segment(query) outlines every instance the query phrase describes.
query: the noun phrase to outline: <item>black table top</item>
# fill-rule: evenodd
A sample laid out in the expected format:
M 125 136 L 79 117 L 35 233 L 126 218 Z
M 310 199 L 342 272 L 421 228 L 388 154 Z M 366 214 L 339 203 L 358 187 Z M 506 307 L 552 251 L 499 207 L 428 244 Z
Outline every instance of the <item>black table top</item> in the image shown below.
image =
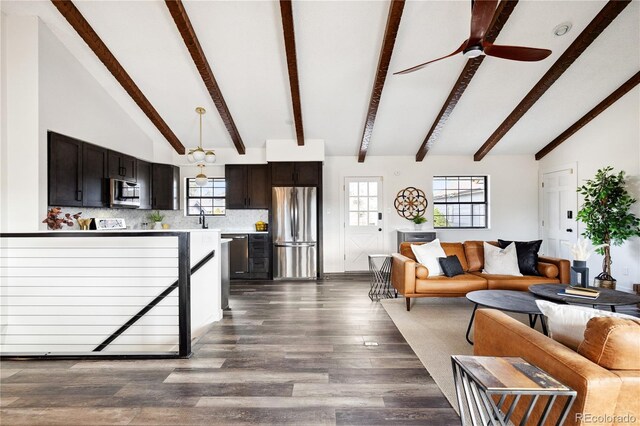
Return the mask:
M 529 314 L 542 314 L 535 302 L 536 298 L 533 294 L 524 291 L 506 290 L 479 290 L 471 292 L 466 295 L 467 299 L 476 304 L 486 307 L 497 309 L 504 311 L 511 312 Z
M 588 299 L 557 294 L 567 287 L 567 285 L 561 284 L 537 284 L 529 287 L 529 292 L 541 298 L 572 304 L 601 305 L 609 306 L 628 305 L 640 303 L 640 296 L 633 294 L 620 291 L 603 288 L 597 288 L 600 292 L 599 298 L 593 299 Z

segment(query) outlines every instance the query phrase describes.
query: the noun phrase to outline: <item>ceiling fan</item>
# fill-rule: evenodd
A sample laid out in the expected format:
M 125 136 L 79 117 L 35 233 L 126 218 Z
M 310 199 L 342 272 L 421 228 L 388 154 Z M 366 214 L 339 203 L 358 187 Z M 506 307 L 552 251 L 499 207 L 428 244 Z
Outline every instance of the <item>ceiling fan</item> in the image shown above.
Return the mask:
M 474 58 L 483 54 L 510 60 L 525 61 L 539 61 L 544 59 L 552 53 L 552 50 L 517 46 L 495 45 L 484 40 L 487 30 L 490 25 L 499 0 L 476 0 L 472 2 L 472 12 L 469 38 L 462 43 L 459 48 L 450 54 L 415 66 L 395 73 L 394 75 L 410 73 L 421 69 L 427 65 L 455 55 L 462 52 L 465 57 L 470 58 Z

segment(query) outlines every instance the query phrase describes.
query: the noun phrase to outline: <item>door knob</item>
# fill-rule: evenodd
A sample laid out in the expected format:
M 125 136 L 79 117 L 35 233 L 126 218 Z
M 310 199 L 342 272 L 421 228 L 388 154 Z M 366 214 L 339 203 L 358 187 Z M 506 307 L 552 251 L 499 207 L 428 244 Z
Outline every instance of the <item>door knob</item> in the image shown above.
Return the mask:
M 382 231 L 382 228 L 379 228 L 378 231 Z
M 572 232 L 574 231 L 570 228 L 566 229 L 566 232 Z

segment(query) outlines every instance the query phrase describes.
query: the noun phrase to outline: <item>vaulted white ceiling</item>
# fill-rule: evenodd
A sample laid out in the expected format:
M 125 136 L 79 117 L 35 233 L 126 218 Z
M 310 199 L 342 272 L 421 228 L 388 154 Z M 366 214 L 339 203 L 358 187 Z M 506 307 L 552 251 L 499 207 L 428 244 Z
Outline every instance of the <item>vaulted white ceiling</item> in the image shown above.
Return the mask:
M 294 1 L 293 10 L 302 110 L 305 138 L 325 140 L 327 155 L 357 155 L 386 24 L 389 2 L 363 1 Z M 275 1 L 203 1 L 184 1 L 184 5 L 247 149 L 262 147 L 267 139 L 295 139 L 295 133 L 279 4 Z M 196 106 L 206 107 L 204 130 L 206 147 L 225 148 L 234 147 L 169 13 L 163 1 L 92 1 L 73 2 L 182 142 L 187 146 L 194 146 L 198 133 Z M 415 155 L 467 60 L 458 55 L 407 75 L 395 76 L 391 73 L 449 53 L 468 37 L 470 1 L 407 1 L 401 22 L 370 145 L 369 155 Z M 473 154 L 485 141 L 602 8 L 606 1 L 520 1 L 495 42 L 552 49 L 553 55 L 538 63 L 513 62 L 487 56 L 428 155 Z M 634 0 L 495 147 L 491 154 L 533 154 L 548 143 L 640 69 L 640 2 Z M 39 16 L 132 117 L 155 139 L 163 138 L 49 1 L 2 1 L 2 13 Z M 559 38 L 552 33 L 555 26 L 566 21 L 574 25 L 568 34 Z M 637 88 L 626 96 L 639 96 Z

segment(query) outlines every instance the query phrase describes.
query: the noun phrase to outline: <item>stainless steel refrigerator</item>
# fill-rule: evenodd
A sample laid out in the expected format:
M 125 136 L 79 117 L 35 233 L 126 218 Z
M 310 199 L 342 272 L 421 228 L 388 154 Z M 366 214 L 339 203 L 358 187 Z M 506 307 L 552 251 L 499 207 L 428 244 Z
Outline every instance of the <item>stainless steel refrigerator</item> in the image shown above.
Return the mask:
M 273 187 L 272 191 L 273 215 L 272 225 L 274 262 L 274 279 L 315 279 L 317 274 L 317 189 L 313 187 Z

